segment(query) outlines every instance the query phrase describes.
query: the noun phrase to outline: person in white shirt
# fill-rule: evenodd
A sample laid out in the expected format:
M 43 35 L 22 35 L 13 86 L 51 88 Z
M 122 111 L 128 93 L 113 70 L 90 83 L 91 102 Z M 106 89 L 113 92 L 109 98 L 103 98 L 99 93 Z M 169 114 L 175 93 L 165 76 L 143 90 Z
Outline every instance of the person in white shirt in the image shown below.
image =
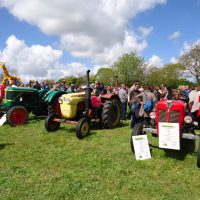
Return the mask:
M 191 114 L 196 118 L 197 118 L 197 113 L 199 109 L 200 105 L 199 104 L 199 94 L 197 89 L 198 88 L 193 86 L 192 85 L 191 90 L 189 94 L 189 105 Z

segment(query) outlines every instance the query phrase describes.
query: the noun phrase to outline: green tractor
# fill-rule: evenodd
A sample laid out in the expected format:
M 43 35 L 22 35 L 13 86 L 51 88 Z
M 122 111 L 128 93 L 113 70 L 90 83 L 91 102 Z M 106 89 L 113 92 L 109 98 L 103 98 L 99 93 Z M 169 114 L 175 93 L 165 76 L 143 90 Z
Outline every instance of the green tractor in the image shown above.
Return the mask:
M 88 135 L 90 131 L 90 123 L 95 122 L 100 123 L 103 127 L 108 128 L 114 128 L 118 126 L 120 121 L 121 103 L 118 95 L 114 94 L 102 94 L 100 97 L 102 104 L 99 108 L 92 106 L 91 99 L 95 95 L 90 87 L 89 80 L 89 69 L 87 72 L 87 85 L 84 92 L 75 93 L 62 95 L 59 99 L 60 106 L 61 112 L 61 116 L 55 113 L 52 113 L 47 116 L 45 122 L 45 127 L 48 132 L 55 131 L 59 129 L 61 123 L 63 122 L 67 124 L 76 124 L 76 136 L 80 139 L 82 139 Z M 96 111 L 98 111 L 98 115 L 95 115 Z
M 5 89 L 5 94 L 4 98 L 1 103 L 0 107 L 0 111 L 1 115 L 6 114 L 6 119 L 8 123 L 12 126 L 16 126 L 25 124 L 28 121 L 29 115 L 31 112 L 36 116 L 44 116 L 53 112 L 59 115 L 61 115 L 60 108 L 60 104 L 59 106 L 58 100 L 61 95 L 67 93 L 63 91 L 54 91 L 38 90 L 33 88 L 17 87 L 9 87 Z

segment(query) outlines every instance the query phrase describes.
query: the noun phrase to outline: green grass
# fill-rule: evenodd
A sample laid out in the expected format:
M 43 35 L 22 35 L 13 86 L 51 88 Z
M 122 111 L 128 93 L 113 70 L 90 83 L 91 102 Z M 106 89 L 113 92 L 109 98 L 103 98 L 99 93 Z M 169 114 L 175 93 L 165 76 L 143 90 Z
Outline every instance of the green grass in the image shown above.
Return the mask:
M 122 123 L 121 127 L 111 130 L 92 128 L 90 136 L 82 140 L 78 140 L 75 135 L 75 130 L 73 126 L 62 124 L 60 130 L 54 133 L 47 133 L 44 127 L 44 119 L 37 120 L 33 118 L 26 125 L 14 128 L 6 124 L 0 127 L 0 199 L 4 200 L 9 199 L 59 199 L 104 199 L 138 199 L 142 200 L 179 199 L 200 199 L 200 169 L 196 168 L 197 146 L 195 150 L 188 153 L 178 151 L 167 153 L 163 150 L 158 148 L 158 139 L 148 134 L 148 139 L 151 145 L 151 150 L 152 158 L 144 161 L 136 161 L 130 147 L 130 134 L 131 132 L 128 121 Z

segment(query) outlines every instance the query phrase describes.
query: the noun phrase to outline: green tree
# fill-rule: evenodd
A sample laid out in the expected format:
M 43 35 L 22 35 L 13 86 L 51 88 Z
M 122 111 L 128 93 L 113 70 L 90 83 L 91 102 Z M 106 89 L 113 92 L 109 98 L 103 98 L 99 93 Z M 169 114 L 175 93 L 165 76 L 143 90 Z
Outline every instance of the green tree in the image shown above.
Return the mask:
M 112 66 L 112 68 L 114 72 L 115 75 L 117 75 L 120 83 L 124 82 L 124 83 L 128 85 L 132 85 L 135 79 L 136 80 L 140 80 L 143 84 L 145 81 L 145 72 L 147 68 L 143 58 L 137 55 L 135 54 L 137 53 L 130 52 L 132 53 L 125 54 L 118 59 Z
M 179 62 L 185 66 L 185 70 L 189 72 L 191 76 L 192 75 L 195 79 L 197 84 L 200 84 L 200 41 L 199 43 L 193 46 L 190 51 L 185 53 L 181 56 L 179 58 Z
M 181 72 L 184 68 L 185 67 L 180 64 L 167 64 L 160 68 L 155 68 L 157 67 L 152 68 L 149 74 L 148 84 L 153 85 L 159 85 L 163 84 L 166 85 L 170 85 L 174 88 L 175 88 L 183 82 L 187 80 L 181 77 Z
M 76 84 L 78 79 L 77 77 L 71 76 L 70 77 L 66 77 L 58 80 L 58 82 L 63 82 L 61 81 L 65 80 L 67 85 L 74 84 Z
M 95 75 L 96 79 L 97 80 L 98 80 L 102 82 L 106 85 L 113 85 L 115 81 L 115 77 L 114 72 L 112 68 L 100 68 L 97 72 L 96 77 Z

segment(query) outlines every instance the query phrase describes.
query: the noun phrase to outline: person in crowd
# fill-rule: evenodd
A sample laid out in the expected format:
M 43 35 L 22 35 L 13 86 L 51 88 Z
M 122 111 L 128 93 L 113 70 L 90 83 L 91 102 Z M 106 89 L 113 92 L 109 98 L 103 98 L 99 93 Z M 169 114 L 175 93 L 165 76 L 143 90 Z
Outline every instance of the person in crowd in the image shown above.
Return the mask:
M 130 109 L 131 121 L 131 128 L 133 128 L 135 124 L 137 124 L 140 120 L 139 112 L 140 108 L 140 104 L 138 100 L 137 98 L 136 100 L 136 96 L 140 93 L 139 88 L 139 82 L 140 81 L 136 80 L 133 85 L 130 89 L 128 95 L 128 104 Z
M 90 86 L 94 91 L 95 88 L 95 83 L 91 83 Z
M 28 84 L 28 87 L 32 88 L 33 86 L 33 81 L 30 80 Z
M 41 90 L 41 86 L 38 81 L 35 81 L 34 85 L 33 83 L 33 88 L 40 90 Z
M 10 85 L 8 86 L 14 87 L 18 87 L 16 81 L 16 80 L 11 79 L 10 81 Z
M 67 88 L 67 93 L 75 93 L 76 91 L 74 83 L 73 85 L 72 83 L 68 89 Z
M 112 94 L 113 93 L 113 89 L 112 86 L 108 85 L 110 86 L 107 86 L 107 94 Z
M 121 103 L 121 120 L 126 120 L 126 113 L 127 105 L 128 97 L 125 84 L 123 83 L 121 86 L 120 90 L 119 88 L 119 95 L 118 93 Z
M 165 97 L 166 93 L 165 87 L 162 83 L 161 86 L 159 88 L 159 92 L 160 100 L 161 100 Z
M 191 90 L 189 94 L 189 105 L 190 111 L 194 118 L 197 119 L 197 114 L 199 110 L 200 107 L 199 102 L 199 94 L 197 88 L 198 87 L 193 86 L 192 85 Z
M 103 83 L 99 81 L 95 81 L 95 85 L 94 90 L 96 92 L 100 95 L 101 94 L 106 94 L 107 92 L 105 88 L 104 89 L 104 84 Z
M 43 81 L 41 88 L 44 90 L 45 90 L 49 91 L 50 89 L 49 85 L 48 85 L 47 81 Z
M 187 103 L 188 103 L 189 99 L 190 98 L 186 96 L 185 90 L 185 86 L 182 85 L 178 87 L 179 91 L 179 98 Z
M 166 91 L 166 94 L 164 98 L 169 99 L 167 100 L 172 100 L 173 96 L 173 94 L 171 86 L 167 86 L 165 87 Z
M 60 90 L 65 91 L 67 91 L 68 88 L 66 86 L 66 80 L 65 79 L 61 81 L 63 82 L 60 84 Z
M 96 91 L 94 96 L 91 96 L 91 104 L 94 109 L 95 120 L 96 119 L 100 119 L 101 117 L 101 112 L 103 104 L 101 101 L 100 96 L 98 92 L 99 91 Z
M 154 90 L 153 92 L 156 98 L 157 103 L 159 100 L 160 102 L 160 97 L 161 99 L 160 95 L 159 88 L 160 87 L 156 86 L 155 85 Z
M 145 86 L 144 92 L 141 93 L 136 96 L 136 100 L 137 99 L 139 100 L 141 105 L 139 113 L 139 116 L 144 118 L 144 124 L 147 125 L 149 124 L 150 119 L 149 115 L 151 111 L 148 112 L 144 110 L 144 106 L 147 101 L 147 100 L 151 100 L 152 102 L 152 109 L 156 102 L 156 98 L 154 94 L 151 86 L 147 86 L 146 88 Z
M 145 89 L 141 86 L 139 89 L 139 91 L 141 94 L 144 90 Z
M 6 83 L 4 80 L 0 85 L 0 101 L 2 101 L 4 97 L 5 93 L 5 90 L 7 86 L 6 87 Z
M 60 83 L 56 81 L 53 86 L 51 90 L 60 90 Z
M 190 89 L 190 88 L 187 84 L 185 87 L 185 94 L 188 98 L 189 97 Z

